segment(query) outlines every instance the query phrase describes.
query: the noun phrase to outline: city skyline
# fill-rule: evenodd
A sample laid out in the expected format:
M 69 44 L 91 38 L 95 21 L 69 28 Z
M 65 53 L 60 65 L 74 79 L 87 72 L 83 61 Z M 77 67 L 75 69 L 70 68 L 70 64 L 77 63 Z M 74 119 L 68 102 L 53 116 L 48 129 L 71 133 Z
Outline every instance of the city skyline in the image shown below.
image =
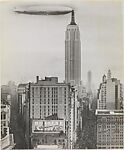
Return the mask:
M 64 42 L 66 27 L 70 21 L 71 15 L 53 16 L 32 16 L 15 14 L 13 11 L 14 7 L 18 7 L 19 3 L 5 3 L 0 6 L 3 12 L 1 26 L 2 24 L 2 32 L 4 36 L 1 36 L 2 42 L 2 84 L 6 84 L 9 80 L 13 80 L 17 83 L 22 82 L 34 81 L 37 74 L 44 78 L 44 76 L 55 76 L 59 77 L 60 81 L 64 81 L 64 56 L 65 46 Z M 81 37 L 81 56 L 82 60 L 81 67 L 82 73 L 81 77 L 83 82 L 86 82 L 87 77 L 87 73 L 90 69 L 92 72 L 92 83 L 98 86 L 101 81 L 101 76 L 109 69 L 111 70 L 113 75 L 119 79 L 124 83 L 123 78 L 123 60 L 122 37 L 122 21 L 121 6 L 121 2 L 95 2 L 95 3 L 83 1 L 84 3 L 80 5 L 82 1 L 73 2 L 71 1 L 61 1 L 57 4 L 67 5 L 74 8 L 76 21 L 80 29 Z M 48 0 L 46 3 L 50 3 Z M 55 2 L 53 0 L 53 5 Z M 44 1 L 41 4 L 45 3 Z
M 1 149 L 35 149 L 39 148 L 56 149 L 124 149 L 124 118 L 124 94 L 123 61 L 123 8 L 124 4 L 122 1 L 82 0 L 54 0 L 30 0 L 30 3 L 26 0 L 21 0 L 19 3 L 18 0 L 6 0 L 0 4 L 0 27 L 1 71 L 1 140 Z

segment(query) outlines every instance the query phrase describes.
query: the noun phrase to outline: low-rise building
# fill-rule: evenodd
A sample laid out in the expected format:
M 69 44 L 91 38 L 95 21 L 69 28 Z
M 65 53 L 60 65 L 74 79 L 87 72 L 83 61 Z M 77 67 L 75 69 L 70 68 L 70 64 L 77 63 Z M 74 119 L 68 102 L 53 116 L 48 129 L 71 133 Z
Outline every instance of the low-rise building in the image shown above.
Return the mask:
M 122 110 L 96 110 L 97 120 L 97 148 L 100 149 L 124 149 L 124 111 Z
M 9 133 L 10 119 L 10 103 L 9 105 L 8 101 L 2 99 L 1 102 L 1 149 L 7 149 L 9 150 L 13 148 L 15 144 L 14 143 L 13 134 L 11 134 Z

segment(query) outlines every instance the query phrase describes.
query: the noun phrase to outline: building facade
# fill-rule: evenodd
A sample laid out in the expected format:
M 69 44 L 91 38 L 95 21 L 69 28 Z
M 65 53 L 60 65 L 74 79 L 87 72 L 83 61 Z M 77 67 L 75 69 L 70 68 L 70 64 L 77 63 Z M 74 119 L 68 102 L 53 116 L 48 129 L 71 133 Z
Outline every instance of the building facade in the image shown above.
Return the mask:
M 24 109 L 23 111 L 24 108 L 24 106 L 26 95 L 25 97 L 26 91 L 26 86 L 28 86 L 28 84 L 19 84 L 18 87 L 17 91 L 18 93 L 18 112 L 22 117 L 23 113 Z
M 1 148 L 2 149 L 6 149 L 10 150 L 15 146 L 14 141 L 13 134 L 10 134 L 9 130 L 10 132 L 9 126 L 10 128 L 10 104 L 5 99 L 3 100 L 2 98 L 1 103 L 1 137 L 0 141 L 1 145 L 0 144 Z
M 58 83 L 58 78 L 56 77 L 45 77 L 45 80 L 38 80 L 38 82 L 36 83 L 31 83 L 30 86 L 30 118 L 33 119 L 44 119 L 49 116 L 56 114 L 58 118 L 64 119 L 68 119 L 68 111 L 69 93 L 69 88 L 68 84 L 62 83 Z
M 119 80 L 115 79 L 117 78 L 112 78 L 111 76 L 111 72 L 112 71 L 108 70 L 107 79 L 105 75 L 103 76 L 103 80 L 98 90 L 98 98 L 97 109 L 106 109 L 110 110 L 119 109 L 123 109 L 123 87 Z
M 98 110 L 96 111 L 97 119 L 97 148 L 100 149 L 124 149 L 124 111 L 122 110 Z
M 75 11 L 72 11 L 72 15 L 71 22 L 67 27 L 65 35 L 65 79 L 66 83 L 68 83 L 72 80 L 76 82 L 74 83 L 79 85 L 81 80 L 81 50 L 80 33 L 79 28 L 77 24 L 75 23 L 74 12 Z
M 90 71 L 88 71 L 87 76 L 87 92 L 88 94 L 92 94 L 92 72 Z
M 80 113 L 79 109 L 79 105 L 78 92 L 78 87 L 71 83 L 70 86 L 70 101 L 71 99 L 70 104 L 70 106 L 69 111 L 70 109 L 69 114 L 69 130 L 68 139 L 69 143 L 68 148 L 69 148 L 73 149 L 75 145 L 77 138 L 77 129 L 80 122 L 80 116 L 79 112 Z
M 100 85 L 100 87 L 98 91 L 98 100 L 96 113 L 97 121 L 97 148 L 100 149 L 124 149 L 124 142 L 123 144 L 124 138 L 124 122 L 123 99 L 123 90 L 122 85 L 119 80 L 116 79 L 111 77 L 111 72 L 112 71 L 108 70 L 107 79 L 105 75 L 103 77 L 103 81 Z
M 45 77 L 45 80 L 39 80 L 39 79 L 38 75 L 37 78 L 36 83 L 29 83 L 29 87 L 26 94 L 29 98 L 26 98 L 26 102 L 25 106 L 24 111 L 27 117 L 25 117 L 26 136 L 30 138 L 29 145 L 29 147 L 36 147 L 39 145 L 57 145 L 61 147 L 67 147 L 68 143 L 68 138 L 69 130 L 68 132 L 69 120 L 69 113 L 70 93 L 70 88 L 69 84 L 63 83 L 59 83 L 57 77 Z M 29 112 L 29 114 L 26 113 Z
M 2 99 L 1 110 L 1 134 L 2 136 L 6 135 L 6 131 L 9 129 L 10 119 L 10 105 L 7 101 Z

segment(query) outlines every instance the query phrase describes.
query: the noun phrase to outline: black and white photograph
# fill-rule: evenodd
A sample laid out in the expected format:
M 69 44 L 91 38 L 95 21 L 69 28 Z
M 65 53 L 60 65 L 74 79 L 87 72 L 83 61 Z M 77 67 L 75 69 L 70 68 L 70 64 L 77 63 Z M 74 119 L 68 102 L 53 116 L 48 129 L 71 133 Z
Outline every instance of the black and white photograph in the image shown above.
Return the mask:
M 0 108 L 1 116 L 0 123 L 1 127 L 0 138 L 0 144 L 1 150 L 24 149 L 58 150 L 65 149 L 105 149 L 109 150 L 113 149 L 124 150 L 124 37 L 124 0 L 0 0 L 0 69 L 0 84 L 1 94 Z

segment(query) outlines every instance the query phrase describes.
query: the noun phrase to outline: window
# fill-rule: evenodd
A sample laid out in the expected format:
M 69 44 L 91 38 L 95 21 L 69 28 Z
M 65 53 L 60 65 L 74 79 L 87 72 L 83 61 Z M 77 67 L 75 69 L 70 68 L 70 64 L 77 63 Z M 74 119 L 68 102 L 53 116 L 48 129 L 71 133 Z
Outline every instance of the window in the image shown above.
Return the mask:
M 4 114 L 3 117 L 3 119 L 6 119 L 6 114 Z
M 42 115 L 41 107 L 40 105 L 40 119 Z
M 56 87 L 56 96 L 58 93 L 58 89 Z
M 42 103 L 42 99 L 40 97 L 40 105 Z
M 44 139 L 42 139 L 42 144 L 44 144 Z
M 65 97 L 64 103 L 66 104 L 66 99 Z
M 55 106 L 53 106 L 54 108 L 54 114 L 55 112 Z
M 66 106 L 64 106 L 64 115 L 66 115 Z
M 53 110 L 54 112 L 53 107 L 52 105 L 52 107 L 52 114 L 54 114 Z
M 54 142 L 55 146 L 57 143 L 55 139 Z
M 44 106 L 44 116 L 46 116 L 46 106 Z
M 40 86 L 40 98 L 42 95 L 42 88 Z
M 34 105 L 32 105 L 32 118 L 34 118 Z
M 46 104 L 46 99 L 44 97 L 44 104 Z
M 49 97 L 48 99 L 48 105 L 50 102 Z
M 48 99 L 50 97 L 49 92 L 48 90 Z
M 56 104 L 58 104 L 58 98 L 56 98 Z
M 34 97 L 34 87 L 32 87 L 32 97 Z
M 44 99 L 46 96 L 46 88 L 44 88 Z
M 6 126 L 6 122 L 5 123 L 4 121 L 3 126 Z
M 58 106 L 56 106 L 56 113 L 58 113 Z
M 1 119 L 6 119 L 6 114 L 4 113 L 1 114 Z
M 32 100 L 32 104 L 34 104 L 34 97 Z
M 56 104 L 56 98 L 54 98 L 54 104 Z
M 50 110 L 48 105 L 48 116 L 50 114 Z

